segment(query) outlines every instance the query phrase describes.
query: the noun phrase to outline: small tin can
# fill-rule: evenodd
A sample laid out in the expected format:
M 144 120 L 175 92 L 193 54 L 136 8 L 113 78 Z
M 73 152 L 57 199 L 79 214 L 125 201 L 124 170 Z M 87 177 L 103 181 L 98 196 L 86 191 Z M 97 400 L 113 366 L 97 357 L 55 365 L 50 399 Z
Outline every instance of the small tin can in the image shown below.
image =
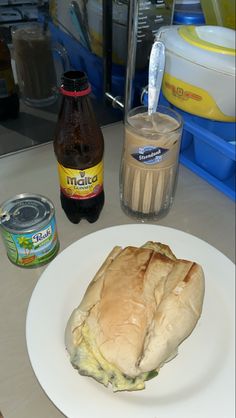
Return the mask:
M 4 202 L 0 207 L 0 227 L 2 234 L 8 257 L 10 261 L 18 266 L 30 268 L 42 266 L 52 260 L 59 250 L 59 243 L 56 225 L 54 204 L 47 198 L 40 195 L 23 193 L 16 196 Z

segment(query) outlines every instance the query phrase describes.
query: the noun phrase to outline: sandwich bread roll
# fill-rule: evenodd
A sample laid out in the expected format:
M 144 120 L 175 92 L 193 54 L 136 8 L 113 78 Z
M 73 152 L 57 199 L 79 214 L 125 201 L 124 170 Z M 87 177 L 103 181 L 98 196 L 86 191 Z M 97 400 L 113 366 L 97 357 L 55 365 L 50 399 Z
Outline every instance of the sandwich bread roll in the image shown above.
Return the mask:
M 129 246 L 123 249 L 117 246 L 111 252 L 89 285 L 79 306 L 72 313 L 67 325 L 65 333 L 65 342 L 72 364 L 81 374 L 91 376 L 106 386 L 111 384 L 114 391 L 121 390 L 137 390 L 145 388 L 145 381 L 157 374 L 162 366 L 177 354 L 178 347 L 192 332 L 201 314 L 204 295 L 204 275 L 201 266 L 191 261 L 177 259 L 168 246 L 160 243 L 148 242 L 142 247 Z

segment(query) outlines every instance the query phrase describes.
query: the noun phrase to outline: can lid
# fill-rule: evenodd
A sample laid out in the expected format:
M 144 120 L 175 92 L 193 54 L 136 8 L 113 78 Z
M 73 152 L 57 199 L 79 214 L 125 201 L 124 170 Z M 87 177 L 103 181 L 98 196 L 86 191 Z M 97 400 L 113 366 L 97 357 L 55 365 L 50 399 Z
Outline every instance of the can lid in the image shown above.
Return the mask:
M 0 223 L 2 227 L 10 232 L 17 233 L 29 233 L 34 231 L 46 225 L 50 220 L 54 214 L 54 207 L 51 201 L 44 197 L 40 195 L 20 194 L 9 200 L 3 203 L 0 208 Z

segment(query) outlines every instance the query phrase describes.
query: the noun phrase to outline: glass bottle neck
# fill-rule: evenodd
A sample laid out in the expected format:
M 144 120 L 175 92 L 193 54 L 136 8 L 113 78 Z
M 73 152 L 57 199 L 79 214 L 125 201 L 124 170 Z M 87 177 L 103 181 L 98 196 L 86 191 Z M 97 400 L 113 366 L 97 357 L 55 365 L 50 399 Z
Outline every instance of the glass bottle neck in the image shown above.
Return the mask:
M 70 91 L 66 90 L 62 87 L 60 87 L 60 91 L 64 96 L 75 97 L 79 97 L 87 95 L 91 93 L 91 89 L 90 85 L 87 89 L 80 91 Z

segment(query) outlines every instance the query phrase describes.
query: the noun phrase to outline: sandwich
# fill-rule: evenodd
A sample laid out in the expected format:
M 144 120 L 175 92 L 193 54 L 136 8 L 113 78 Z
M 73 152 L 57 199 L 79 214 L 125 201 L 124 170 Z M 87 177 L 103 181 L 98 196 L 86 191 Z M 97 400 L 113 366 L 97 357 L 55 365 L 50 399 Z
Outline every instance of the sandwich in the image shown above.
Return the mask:
M 90 283 L 79 305 L 72 313 L 68 321 L 65 332 L 65 343 L 72 365 L 82 375 L 89 376 L 106 386 L 112 386 L 113 391 L 128 391 L 145 389 L 145 382 L 158 374 L 161 367 L 176 356 L 179 346 L 191 333 L 195 327 L 201 315 L 204 296 L 204 274 L 200 265 L 192 261 L 177 259 L 169 247 L 163 244 L 149 241 L 141 247 L 128 246 L 124 248 L 118 246 L 114 247 Z

